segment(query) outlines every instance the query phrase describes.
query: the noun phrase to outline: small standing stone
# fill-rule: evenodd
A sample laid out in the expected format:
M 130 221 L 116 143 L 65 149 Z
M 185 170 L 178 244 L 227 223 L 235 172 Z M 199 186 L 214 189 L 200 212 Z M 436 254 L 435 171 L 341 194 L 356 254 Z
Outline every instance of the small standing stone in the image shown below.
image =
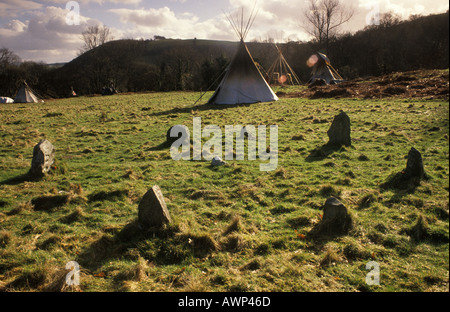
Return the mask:
M 186 136 L 185 129 L 180 126 L 181 125 L 177 125 L 169 128 L 166 134 L 166 141 L 168 144 L 172 144 L 184 135 Z M 171 134 L 172 129 L 176 129 L 178 132 L 177 136 L 176 137 L 172 137 Z M 182 131 L 184 132 L 181 132 Z
M 329 197 L 326 201 L 323 207 L 323 216 L 321 221 L 310 231 L 310 235 L 314 236 L 333 235 L 339 235 L 346 234 L 352 227 L 353 222 L 351 216 L 348 212 L 347 208 L 337 199 L 333 197 Z
M 331 145 L 341 146 L 343 145 L 347 146 L 351 146 L 351 138 L 350 131 L 351 133 L 350 121 L 350 117 L 343 111 L 335 117 L 327 133 L 329 138 L 328 144 Z
M 211 164 L 213 166 L 221 166 L 226 164 L 227 163 L 220 158 L 221 157 L 216 156 L 212 159 Z
M 407 164 L 406 166 L 405 173 L 410 177 L 416 177 L 420 179 L 424 177 L 425 173 L 421 154 L 418 150 L 413 147 L 412 147 L 408 154 Z
M 179 138 L 175 137 L 171 137 L 170 135 L 171 129 L 172 131 L 173 126 L 169 128 L 166 134 L 166 142 L 171 144 L 177 140 Z
M 323 220 L 328 221 L 326 220 L 331 220 L 335 219 L 340 220 L 346 220 L 346 219 L 348 215 L 347 208 L 337 199 L 333 197 L 329 197 L 326 201 L 323 208 Z
M 145 229 L 160 229 L 163 225 L 171 222 L 171 218 L 168 210 L 163 196 L 159 186 L 155 185 L 144 195 L 138 207 L 138 221 L 141 227 Z
M 389 177 L 387 181 L 380 185 L 383 188 L 406 189 L 413 190 L 420 185 L 422 179 L 428 179 L 424 169 L 422 157 L 419 151 L 412 146 L 408 154 L 406 168 L 399 172 Z
M 39 142 L 33 149 L 33 157 L 30 172 L 31 175 L 36 176 L 42 176 L 51 170 L 51 166 L 54 164 L 55 158 L 55 149 L 51 142 L 45 139 Z

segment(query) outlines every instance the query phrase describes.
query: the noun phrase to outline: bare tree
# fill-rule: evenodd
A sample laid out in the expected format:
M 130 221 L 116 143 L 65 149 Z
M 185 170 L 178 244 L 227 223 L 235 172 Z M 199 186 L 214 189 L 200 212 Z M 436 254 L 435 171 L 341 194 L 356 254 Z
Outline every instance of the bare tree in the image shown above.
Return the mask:
M 330 41 L 337 37 L 336 36 L 340 27 L 351 19 L 354 13 L 353 9 L 347 8 L 338 0 L 309 0 L 309 6 L 304 12 L 305 21 L 304 23 L 304 29 L 316 39 L 320 46 L 325 48 L 328 54 L 329 45 Z
M 89 26 L 86 30 L 82 32 L 82 37 L 84 41 L 84 45 L 81 50 L 81 53 L 88 51 L 101 45 L 108 41 L 113 40 L 113 37 L 109 28 L 105 25 L 101 26 L 95 25 L 97 26 Z
M 1 48 L 0 51 L 0 68 L 5 67 L 8 65 L 18 65 L 21 61 L 20 57 L 18 56 L 12 51 L 6 48 Z

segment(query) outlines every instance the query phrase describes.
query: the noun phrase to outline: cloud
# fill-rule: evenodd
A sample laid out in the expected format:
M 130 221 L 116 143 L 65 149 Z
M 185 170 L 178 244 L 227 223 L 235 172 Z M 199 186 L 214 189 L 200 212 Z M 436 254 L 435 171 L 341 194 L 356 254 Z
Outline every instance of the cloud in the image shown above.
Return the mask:
M 255 39 L 260 40 L 273 39 L 280 42 L 291 40 L 306 40 L 309 38 L 302 28 L 302 12 L 307 6 L 306 0 L 293 0 L 289 1 L 277 0 L 267 0 L 263 2 L 258 2 L 255 11 L 257 15 L 254 21 L 253 26 L 248 33 L 247 40 L 251 40 Z M 230 5 L 229 12 L 238 16 L 242 13 L 241 9 L 244 8 L 244 22 L 246 22 L 254 7 L 254 3 L 243 0 L 230 0 Z
M 2 0 L 0 3 L 0 17 L 16 17 L 23 13 L 25 11 L 36 10 L 40 9 L 44 6 L 43 5 L 35 1 L 27 0 Z
M 155 2 L 138 0 L 77 0 L 82 15 L 99 9 L 97 5 L 101 5 L 101 11 L 98 16 L 105 18 L 117 28 L 110 27 L 114 38 L 151 38 L 155 35 L 184 39 L 192 38 L 236 41 L 238 39 L 225 16 L 217 9 L 220 4 L 226 12 L 241 13 L 240 8 L 244 8 L 244 17 L 250 15 L 254 1 L 242 0 L 222 0 L 218 2 L 182 0 L 173 0 L 165 1 L 165 6 L 157 8 L 148 8 Z M 82 44 L 81 33 L 87 25 L 102 25 L 103 23 L 95 18 L 80 17 L 80 25 L 69 25 L 64 21 L 68 11 L 64 9 L 68 0 L 0 0 L 0 47 L 4 46 L 12 50 L 24 59 L 43 60 L 47 62 L 68 61 L 75 57 Z M 247 41 L 272 39 L 276 41 L 297 40 L 309 40 L 302 27 L 304 22 L 303 11 L 308 7 L 308 0 L 265 0 L 257 2 L 257 16 L 246 38 Z M 342 27 L 342 31 L 357 31 L 367 26 L 367 17 L 377 9 L 382 13 L 390 11 L 398 14 L 403 18 L 408 18 L 410 14 L 422 14 L 441 13 L 448 9 L 448 2 L 441 0 L 341 0 L 346 6 L 355 8 L 355 13 L 351 21 Z M 199 8 L 199 3 L 206 3 L 215 9 L 213 14 L 204 6 Z
M 134 4 L 138 4 L 142 2 L 142 0 L 75 0 L 80 4 L 87 5 L 92 3 L 96 4 L 100 4 L 102 5 L 110 3 L 116 4 L 127 5 Z M 57 4 L 64 4 L 71 0 L 44 0 L 44 2 L 48 3 Z
M 229 31 L 221 25 L 225 22 L 223 17 L 211 19 L 204 21 L 200 21 L 198 17 L 194 14 L 189 12 L 185 12 L 178 15 L 168 7 L 163 7 L 158 9 L 153 8 L 147 9 L 110 9 L 109 12 L 116 14 L 121 22 L 125 25 L 125 32 L 128 37 L 151 37 L 154 35 L 161 35 L 167 37 L 184 39 L 197 37 L 203 39 L 225 37 L 229 39 Z
M 179 21 L 175 15 L 176 14 L 167 7 L 164 7 L 159 9 L 140 9 L 136 10 L 130 9 L 110 9 L 109 12 L 113 13 L 118 15 L 122 23 L 129 23 L 134 24 L 139 26 L 154 27 L 160 27 L 169 25 Z
M 0 27 L 0 40 L 3 46 L 8 48 L 18 54 L 22 59 L 43 60 L 50 63 L 53 62 L 66 61 L 74 58 L 83 44 L 81 37 L 81 33 L 87 25 L 91 25 L 102 24 L 98 21 L 80 16 L 80 25 L 67 25 L 66 20 L 67 10 L 55 7 L 47 7 L 43 12 L 35 12 L 30 19 L 24 22 L 16 19 L 10 22 L 4 26 Z
M 168 37 L 186 39 L 195 37 L 205 39 L 230 40 L 238 40 L 225 15 L 221 14 L 202 21 L 196 15 L 191 12 L 186 12 L 178 14 L 168 7 L 161 8 L 139 9 L 110 9 L 109 12 L 116 14 L 127 29 L 128 37 L 150 37 L 156 34 Z M 305 2 L 302 0 L 294 0 L 288 1 L 273 0 L 262 3 L 257 9 L 257 14 L 254 24 L 245 40 L 263 40 L 271 37 L 281 41 L 289 39 L 292 40 L 305 40 L 307 38 L 300 25 L 299 14 L 299 5 Z M 253 8 L 253 4 L 242 0 L 231 0 L 228 12 L 239 15 L 241 6 L 245 8 L 244 13 L 245 24 Z

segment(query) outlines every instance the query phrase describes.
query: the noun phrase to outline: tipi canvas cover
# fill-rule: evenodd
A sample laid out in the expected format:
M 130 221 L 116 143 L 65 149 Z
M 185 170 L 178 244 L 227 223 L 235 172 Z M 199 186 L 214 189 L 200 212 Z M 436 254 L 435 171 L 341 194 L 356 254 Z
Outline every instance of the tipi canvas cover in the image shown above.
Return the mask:
M 245 43 L 241 40 L 238 50 L 233 59 L 223 79 L 213 95 L 209 100 L 208 103 L 219 104 L 243 104 L 274 101 L 278 100 L 278 98 L 267 83 L 255 64 Z
M 315 83 L 319 80 L 323 80 L 327 84 L 338 83 L 343 81 L 343 79 L 336 70 L 332 67 L 329 59 L 326 55 L 321 53 L 317 53 L 318 60 L 314 66 L 312 71 L 312 75 L 309 81 L 310 85 Z
M 13 103 L 14 101 L 14 100 L 8 97 L 0 97 L 0 103 Z
M 239 47 L 222 80 L 215 92 L 209 100 L 208 104 L 245 104 L 274 101 L 279 99 L 272 90 L 257 67 L 244 41 L 246 35 L 254 19 L 253 11 L 245 27 L 242 18 L 240 22 L 236 22 L 230 17 L 228 17 L 230 23 L 236 32 L 240 39 Z
M 37 103 L 40 101 L 39 100 L 26 83 L 24 82 L 22 86 L 19 90 L 14 100 L 14 103 Z

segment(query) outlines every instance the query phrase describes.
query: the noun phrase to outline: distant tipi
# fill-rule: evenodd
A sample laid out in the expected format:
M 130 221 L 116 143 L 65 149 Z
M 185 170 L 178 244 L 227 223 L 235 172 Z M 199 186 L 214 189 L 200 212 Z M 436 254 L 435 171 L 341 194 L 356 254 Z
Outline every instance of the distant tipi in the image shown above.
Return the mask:
M 280 47 L 275 44 L 275 47 L 277 51 L 277 56 L 275 60 L 272 64 L 268 71 L 267 75 L 268 75 L 267 79 L 270 84 L 281 85 L 287 84 L 290 85 L 301 85 L 300 81 L 298 77 L 285 58 Z
M 327 84 L 333 84 L 341 82 L 344 80 L 339 74 L 336 69 L 334 69 L 328 57 L 324 54 L 318 52 L 318 53 L 314 55 L 309 59 L 307 63 L 313 67 L 310 80 L 308 82 L 309 85 L 313 85 L 319 82 L 324 82 Z
M 228 20 L 240 39 L 239 47 L 232 61 L 227 69 L 224 77 L 212 96 L 207 103 L 212 104 L 247 104 L 261 102 L 277 101 L 279 99 L 272 90 L 257 67 L 244 41 L 247 34 L 254 20 L 255 16 L 252 12 L 245 27 L 242 16 L 240 22 L 234 21 L 231 16 L 227 16 Z
M 21 87 L 17 93 L 14 100 L 14 103 L 38 103 L 39 101 L 38 97 L 36 96 L 24 80 Z

